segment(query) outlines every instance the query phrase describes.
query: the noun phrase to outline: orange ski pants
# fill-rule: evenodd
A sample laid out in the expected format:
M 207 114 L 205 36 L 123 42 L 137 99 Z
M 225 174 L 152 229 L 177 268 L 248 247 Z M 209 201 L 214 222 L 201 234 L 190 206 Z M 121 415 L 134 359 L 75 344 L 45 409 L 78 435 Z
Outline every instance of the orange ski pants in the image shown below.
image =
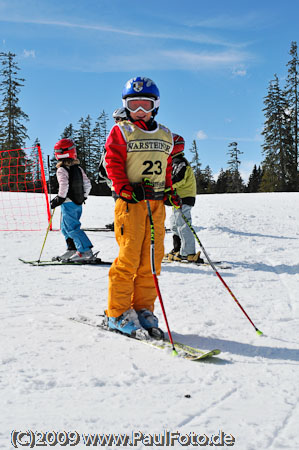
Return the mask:
M 132 308 L 137 311 L 144 308 L 154 311 L 154 304 L 157 294 L 151 269 L 150 254 L 151 231 L 146 201 L 141 201 L 135 204 L 129 204 L 121 199 L 117 199 L 115 206 L 115 218 L 114 223 L 116 240 L 119 246 L 119 255 L 114 261 L 109 272 L 108 307 L 106 314 L 110 317 L 117 317 L 127 310 Z M 152 200 L 150 203 L 153 218 L 155 233 L 155 266 L 157 275 L 160 274 L 162 260 L 164 255 L 165 215 L 165 208 L 163 200 Z

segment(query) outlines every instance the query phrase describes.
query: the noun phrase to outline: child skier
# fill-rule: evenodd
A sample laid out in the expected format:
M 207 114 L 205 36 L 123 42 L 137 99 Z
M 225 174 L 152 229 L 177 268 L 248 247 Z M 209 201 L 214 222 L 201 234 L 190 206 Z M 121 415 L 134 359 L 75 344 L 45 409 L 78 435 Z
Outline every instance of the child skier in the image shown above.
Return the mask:
M 120 122 L 120 121 L 128 119 L 127 118 L 127 116 L 126 109 L 123 107 L 119 108 L 117 108 L 113 113 L 112 115 L 115 122 L 116 123 Z
M 64 261 L 68 260 L 72 262 L 88 260 L 93 258 L 93 254 L 91 249 L 93 246 L 86 234 L 81 228 L 80 218 L 82 214 L 82 203 L 86 200 L 91 188 L 91 184 L 84 171 L 79 165 L 79 161 L 77 158 L 76 147 L 72 140 L 68 139 L 61 139 L 55 144 L 54 149 L 55 157 L 58 161 L 56 174 L 59 186 L 58 194 L 51 202 L 51 208 L 53 209 L 61 205 L 62 218 L 61 225 L 61 230 L 66 240 L 67 247 L 67 251 L 56 259 Z
M 173 250 L 169 253 L 165 255 L 169 260 L 195 262 L 196 263 L 204 263 L 200 256 L 200 252 L 195 253 L 195 239 L 192 232 L 182 216 L 182 211 L 190 223 L 192 224 L 191 211 L 196 199 L 196 181 L 194 173 L 188 161 L 184 156 L 184 148 L 185 144 L 184 139 L 180 136 L 174 133 L 173 137 L 174 141 L 174 147 L 172 153 L 172 179 L 173 187 L 182 200 L 182 207 L 181 211 L 173 207 L 172 214 L 170 218 L 171 229 L 173 233 Z
M 159 90 L 152 80 L 142 77 L 131 78 L 126 84 L 122 93 L 123 104 L 126 110 L 128 119 L 115 124 L 106 140 L 106 170 L 118 197 L 115 207 L 115 234 L 119 247 L 119 254 L 112 265 L 109 272 L 108 307 L 106 311 L 108 327 L 129 335 L 147 339 L 158 326 L 158 319 L 153 313 L 155 300 L 157 295 L 150 264 L 150 246 L 151 234 L 146 201 L 149 200 L 155 228 L 155 267 L 159 275 L 164 252 L 165 191 L 167 188 L 173 203 L 179 205 L 180 199 L 172 190 L 171 171 L 171 153 L 173 146 L 173 139 L 170 130 L 154 121 L 158 111 L 160 100 Z

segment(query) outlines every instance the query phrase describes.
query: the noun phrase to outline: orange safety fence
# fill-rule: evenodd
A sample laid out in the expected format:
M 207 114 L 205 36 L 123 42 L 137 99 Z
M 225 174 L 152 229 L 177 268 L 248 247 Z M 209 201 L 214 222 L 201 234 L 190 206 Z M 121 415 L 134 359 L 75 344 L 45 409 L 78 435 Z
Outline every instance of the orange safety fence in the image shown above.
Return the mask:
M 8 150 L 0 150 L 0 231 L 39 231 L 44 229 L 48 226 L 51 216 L 44 166 L 40 144 L 33 147 Z

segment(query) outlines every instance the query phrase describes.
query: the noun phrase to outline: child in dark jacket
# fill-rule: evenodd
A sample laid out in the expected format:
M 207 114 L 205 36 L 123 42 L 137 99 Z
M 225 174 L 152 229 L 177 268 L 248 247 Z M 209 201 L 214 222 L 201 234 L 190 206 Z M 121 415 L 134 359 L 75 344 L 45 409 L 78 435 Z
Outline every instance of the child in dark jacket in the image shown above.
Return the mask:
M 94 256 L 91 249 L 93 246 L 86 234 L 81 228 L 80 220 L 82 213 L 82 203 L 86 200 L 91 188 L 91 184 L 83 169 L 79 166 L 80 162 L 77 158 L 76 148 L 72 140 L 68 139 L 61 139 L 55 144 L 54 148 L 55 156 L 58 161 L 56 175 L 59 186 L 58 194 L 51 202 L 51 209 L 61 205 L 62 220 L 61 223 L 61 230 L 66 240 L 67 247 L 67 251 L 57 258 L 58 260 L 81 261 L 90 259 Z

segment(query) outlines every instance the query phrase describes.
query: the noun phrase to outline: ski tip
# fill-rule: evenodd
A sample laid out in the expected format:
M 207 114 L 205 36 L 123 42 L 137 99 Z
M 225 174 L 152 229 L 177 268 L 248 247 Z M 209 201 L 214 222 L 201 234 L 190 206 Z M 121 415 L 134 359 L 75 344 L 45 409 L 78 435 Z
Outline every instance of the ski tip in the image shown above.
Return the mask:
M 256 332 L 258 336 L 262 336 L 263 334 L 263 332 L 257 329 L 256 328 Z

